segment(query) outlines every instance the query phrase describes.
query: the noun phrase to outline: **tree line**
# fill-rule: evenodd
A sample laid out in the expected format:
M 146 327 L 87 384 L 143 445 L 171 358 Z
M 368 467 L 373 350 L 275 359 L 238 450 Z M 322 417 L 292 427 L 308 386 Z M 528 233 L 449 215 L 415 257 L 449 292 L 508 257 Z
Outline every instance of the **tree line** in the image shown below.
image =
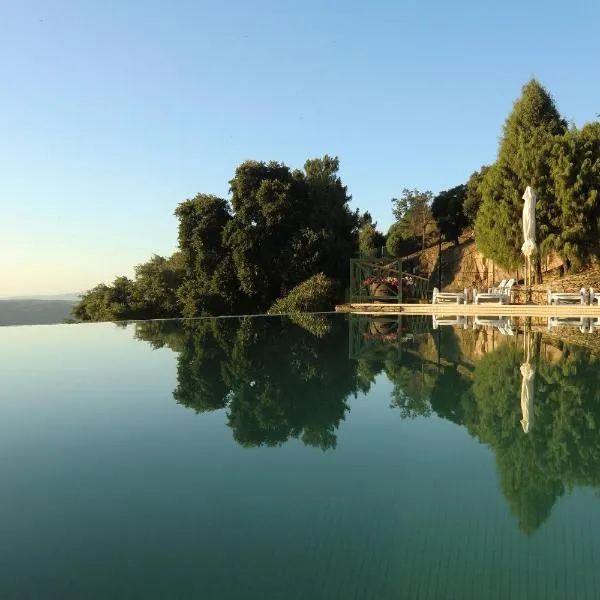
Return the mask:
M 547 254 L 554 253 L 560 257 L 566 270 L 577 268 L 600 256 L 600 121 L 593 121 L 580 128 L 568 123 L 560 114 L 550 93 L 536 80 L 532 78 L 524 87 L 504 125 L 495 162 L 474 172 L 466 182 L 434 196 L 431 192 L 405 189 L 400 198 L 392 200 L 395 221 L 384 236 L 372 221 L 364 223 L 359 237 L 362 254 L 375 255 L 377 247 L 384 245 L 391 256 L 399 256 L 426 246 L 428 242 L 441 238 L 458 244 L 460 234 L 466 229 L 474 229 L 478 250 L 486 257 L 505 269 L 513 269 L 521 264 L 523 194 L 527 186 L 532 186 L 537 193 L 536 211 L 538 250 L 535 259 L 537 278 L 541 281 L 541 265 Z
M 135 278 L 117 277 L 111 285 L 100 284 L 83 295 L 73 314 L 80 320 L 118 320 L 265 312 L 304 282 L 308 282 L 293 295 L 306 310 L 328 307 L 341 300 L 348 281 L 349 259 L 355 256 L 405 256 L 441 238 L 458 244 L 462 231 L 473 228 L 479 251 L 500 266 L 510 270 L 521 263 L 523 190 L 530 184 L 537 193 L 536 215 L 539 251 L 535 260 L 539 278 L 543 259 L 552 251 L 562 258 L 566 269 L 577 267 L 600 255 L 600 121 L 595 121 L 578 128 L 561 117 L 549 92 L 535 79 L 526 84 L 505 123 L 495 163 L 481 167 L 467 181 L 438 194 L 407 188 L 390 202 L 394 221 L 385 234 L 379 231 L 370 213 L 350 209 L 351 196 L 339 175 L 339 158 L 327 156 L 306 161 L 302 170 L 293 169 L 280 162 L 247 161 L 238 166 L 230 183 L 230 200 L 203 193 L 183 202 L 174 210 L 178 220 L 178 250 L 170 257 L 155 256 L 135 268 Z M 310 298 L 300 297 L 308 289 Z
M 285 298 L 287 309 L 317 310 L 331 307 L 340 298 L 349 278 L 348 259 L 357 252 L 359 213 L 349 208 L 350 196 L 338 173 L 339 159 L 327 156 L 306 161 L 304 170 L 292 169 L 282 163 L 246 161 L 237 168 L 230 183 L 231 201 L 203 193 L 179 204 L 175 211 L 178 221 L 178 251 L 168 258 L 155 255 L 147 262 L 135 267 L 135 278 L 117 277 L 111 285 L 101 284 L 84 294 L 73 314 L 83 321 L 118 320 L 236 314 L 276 311 Z

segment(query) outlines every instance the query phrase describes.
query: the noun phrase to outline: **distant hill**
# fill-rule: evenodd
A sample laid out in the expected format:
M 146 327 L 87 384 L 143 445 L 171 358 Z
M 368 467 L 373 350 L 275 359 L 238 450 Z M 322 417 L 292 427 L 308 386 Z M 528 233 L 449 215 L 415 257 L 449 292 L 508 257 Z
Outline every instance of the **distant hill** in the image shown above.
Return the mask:
M 75 300 L 51 300 L 29 299 L 8 299 L 4 300 L 0 299 L 0 326 L 13 325 L 51 324 L 60 323 L 71 317 L 71 310 L 75 303 Z

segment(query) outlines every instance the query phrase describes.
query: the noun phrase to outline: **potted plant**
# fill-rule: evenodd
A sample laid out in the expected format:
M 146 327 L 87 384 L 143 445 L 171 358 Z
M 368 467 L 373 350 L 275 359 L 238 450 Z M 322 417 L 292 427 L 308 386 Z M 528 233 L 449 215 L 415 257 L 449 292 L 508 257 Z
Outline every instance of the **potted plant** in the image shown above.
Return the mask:
M 377 276 L 372 276 L 364 279 L 362 283 L 368 288 L 370 296 L 374 297 L 381 302 L 390 302 L 397 299 L 398 295 L 400 283 L 398 277 L 389 276 L 385 277 Z

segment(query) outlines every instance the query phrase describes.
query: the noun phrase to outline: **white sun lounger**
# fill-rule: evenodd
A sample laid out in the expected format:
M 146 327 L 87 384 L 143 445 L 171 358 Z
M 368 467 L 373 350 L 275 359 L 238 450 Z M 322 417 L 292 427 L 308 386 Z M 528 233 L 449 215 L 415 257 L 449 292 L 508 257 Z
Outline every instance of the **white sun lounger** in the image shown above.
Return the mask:
M 548 317 L 548 331 L 551 331 L 555 327 L 562 327 L 560 326 L 578 328 L 583 333 L 593 331 L 594 325 L 593 325 L 593 320 L 586 317 Z M 590 325 L 591 320 L 592 324 Z
M 463 304 L 468 304 L 468 291 L 466 288 L 461 292 L 440 292 L 436 286 L 433 290 L 432 304 L 438 304 L 447 302 L 450 303 Z
M 589 302 L 589 295 L 585 288 L 581 288 L 579 292 L 574 293 L 564 292 L 554 292 L 548 287 L 548 305 L 573 304 L 579 304 L 584 305 Z
M 439 326 L 454 326 L 463 327 L 463 329 L 467 329 L 467 320 L 466 316 L 449 316 L 439 317 L 435 315 L 432 315 L 433 329 L 438 329 Z
M 483 302 L 489 302 L 503 304 L 510 304 L 511 300 L 511 291 L 515 281 L 514 279 L 510 279 L 504 286 L 492 289 L 492 291 L 484 292 L 478 292 L 475 288 L 473 291 L 473 304 L 479 304 Z
M 593 288 L 589 288 L 589 301 L 590 305 L 594 305 L 597 301 L 600 306 L 600 292 L 595 292 Z
M 491 326 L 497 328 L 502 335 L 507 335 L 514 336 L 514 332 L 510 318 L 501 316 L 497 317 L 485 317 L 475 316 L 473 322 L 473 329 L 476 329 L 481 326 Z
M 502 289 L 504 288 L 508 281 L 507 279 L 503 279 L 499 284 L 498 286 L 494 287 L 488 288 L 487 293 L 492 293 L 497 292 Z

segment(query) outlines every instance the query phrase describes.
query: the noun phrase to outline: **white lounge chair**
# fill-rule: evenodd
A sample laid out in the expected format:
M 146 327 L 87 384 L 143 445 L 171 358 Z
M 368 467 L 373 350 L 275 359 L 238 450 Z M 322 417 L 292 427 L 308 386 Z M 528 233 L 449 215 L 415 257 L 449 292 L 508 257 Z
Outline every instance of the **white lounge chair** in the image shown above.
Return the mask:
M 600 306 L 600 294 L 599 292 L 595 292 L 593 288 L 589 288 L 589 301 L 590 305 L 594 305 L 597 301 Z
M 573 304 L 579 304 L 583 305 L 588 304 L 590 298 L 588 293 L 585 288 L 581 288 L 579 292 L 574 293 L 566 292 L 554 292 L 548 287 L 548 305 Z
M 508 281 L 507 279 L 503 279 L 496 287 L 492 287 L 488 288 L 487 293 L 493 293 L 504 288 Z
M 514 332 L 510 318 L 502 316 L 494 317 L 485 317 L 475 316 L 473 322 L 473 329 L 476 329 L 481 326 L 489 326 L 497 328 L 502 335 L 507 335 L 514 336 Z
M 475 288 L 473 291 L 473 304 L 479 304 L 483 302 L 489 302 L 503 304 L 511 304 L 511 291 L 515 283 L 515 279 L 509 279 L 504 286 L 493 289 L 487 292 L 478 292 Z
M 593 320 L 586 317 L 548 317 L 548 331 L 551 331 L 555 327 L 565 327 L 578 328 L 583 334 L 594 330 Z M 590 326 L 590 320 L 592 323 Z
M 438 304 L 447 302 L 450 303 L 463 304 L 468 304 L 468 291 L 466 288 L 461 292 L 440 292 L 436 286 L 433 290 L 432 304 Z
M 439 317 L 435 315 L 432 315 L 433 329 L 438 329 L 439 326 L 456 326 L 464 328 L 462 329 L 467 329 L 467 320 L 466 316 L 449 316 Z

